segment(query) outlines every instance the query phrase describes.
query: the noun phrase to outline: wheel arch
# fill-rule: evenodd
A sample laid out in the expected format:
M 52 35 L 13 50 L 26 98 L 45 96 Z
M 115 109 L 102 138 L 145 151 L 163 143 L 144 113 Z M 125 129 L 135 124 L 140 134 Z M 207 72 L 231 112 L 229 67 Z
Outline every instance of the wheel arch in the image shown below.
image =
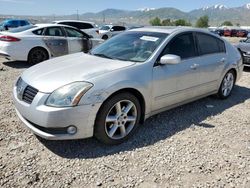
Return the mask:
M 36 47 L 32 47 L 29 51 L 28 55 L 27 56 L 27 60 L 29 60 L 29 56 L 32 50 L 37 49 L 41 49 L 45 50 L 48 56 L 48 59 L 50 59 L 51 55 L 48 49 L 42 46 L 34 46 Z
M 141 114 L 140 123 L 143 123 L 145 119 L 145 115 L 146 107 L 145 99 L 142 93 L 138 90 L 134 88 L 124 88 L 120 89 L 114 92 L 105 99 L 102 104 L 98 111 L 98 114 L 100 110 L 105 102 L 114 96 L 119 94 L 122 93 L 130 93 L 136 97 L 138 99 L 141 106 Z

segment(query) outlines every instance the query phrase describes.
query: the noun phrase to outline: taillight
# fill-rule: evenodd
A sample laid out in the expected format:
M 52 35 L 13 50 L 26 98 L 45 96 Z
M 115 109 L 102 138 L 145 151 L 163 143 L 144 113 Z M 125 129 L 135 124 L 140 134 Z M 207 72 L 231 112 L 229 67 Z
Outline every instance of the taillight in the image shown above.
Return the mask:
M 11 36 L 7 36 L 3 35 L 5 36 L 0 36 L 0 41 L 11 42 L 17 42 L 21 40 L 21 39 L 16 38 Z

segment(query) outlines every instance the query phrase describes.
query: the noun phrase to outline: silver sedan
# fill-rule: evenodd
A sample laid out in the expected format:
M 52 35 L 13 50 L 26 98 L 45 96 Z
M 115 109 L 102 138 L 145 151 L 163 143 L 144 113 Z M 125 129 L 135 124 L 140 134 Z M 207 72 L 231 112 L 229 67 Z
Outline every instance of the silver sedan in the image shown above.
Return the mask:
M 94 136 L 99 140 L 107 144 L 118 144 L 124 141 L 133 134 L 139 125 L 152 115 L 204 97 L 215 94 L 222 99 L 229 97 L 237 80 L 241 77 L 243 68 L 241 56 L 237 49 L 227 42 L 217 36 L 201 30 L 189 28 L 174 28 L 170 29 L 158 28 L 141 28 L 125 32 L 107 41 L 87 54 L 81 53 L 59 57 L 34 66 L 24 72 L 18 80 L 13 90 L 16 110 L 19 117 L 24 123 L 29 128 L 37 135 L 46 139 L 56 140 L 69 139 L 80 139 Z

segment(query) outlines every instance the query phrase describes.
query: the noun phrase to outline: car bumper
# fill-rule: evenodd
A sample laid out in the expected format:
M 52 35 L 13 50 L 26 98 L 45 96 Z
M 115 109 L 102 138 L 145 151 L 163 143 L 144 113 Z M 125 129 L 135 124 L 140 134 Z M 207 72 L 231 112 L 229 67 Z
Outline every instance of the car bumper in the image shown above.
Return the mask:
M 12 59 L 10 55 L 9 54 L 5 52 L 0 50 L 0 57 L 7 58 L 5 59 L 11 60 Z
M 17 114 L 21 121 L 35 134 L 43 138 L 50 140 L 68 140 L 88 138 L 93 136 L 95 119 L 97 113 L 100 106 L 100 104 L 90 105 L 85 105 L 73 107 L 61 108 L 57 108 L 51 107 L 44 105 L 49 94 L 38 92 L 31 104 L 25 102 L 18 99 L 16 91 L 16 87 L 14 87 L 13 92 L 13 96 Z M 75 134 L 69 134 L 66 129 L 70 126 L 76 127 L 77 131 Z
M 243 56 L 243 64 L 246 66 L 250 66 L 250 56 L 244 55 Z

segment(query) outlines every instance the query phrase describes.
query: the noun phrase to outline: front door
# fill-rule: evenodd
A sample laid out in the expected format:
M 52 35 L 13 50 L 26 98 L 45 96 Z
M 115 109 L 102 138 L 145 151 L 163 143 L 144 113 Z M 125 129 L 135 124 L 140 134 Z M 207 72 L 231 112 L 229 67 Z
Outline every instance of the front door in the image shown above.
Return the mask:
M 62 27 L 49 27 L 45 29 L 43 40 L 48 49 L 49 49 L 52 56 L 52 57 L 56 57 L 68 54 L 68 43 L 67 39 L 64 34 L 62 29 L 60 28 Z
M 153 112 L 169 106 L 191 99 L 197 95 L 196 89 L 199 83 L 199 57 L 197 57 L 197 51 L 195 47 L 193 33 L 186 33 L 177 36 L 170 41 L 162 53 L 159 58 L 164 55 L 171 54 L 180 56 L 182 60 L 180 64 L 172 65 L 158 65 L 153 68 L 153 93 L 152 91 L 153 98 L 153 102 L 152 106 Z
M 65 27 L 65 29 L 68 41 L 69 47 L 69 53 L 86 52 L 90 49 L 88 36 L 82 32 L 79 31 L 75 29 L 67 27 Z

